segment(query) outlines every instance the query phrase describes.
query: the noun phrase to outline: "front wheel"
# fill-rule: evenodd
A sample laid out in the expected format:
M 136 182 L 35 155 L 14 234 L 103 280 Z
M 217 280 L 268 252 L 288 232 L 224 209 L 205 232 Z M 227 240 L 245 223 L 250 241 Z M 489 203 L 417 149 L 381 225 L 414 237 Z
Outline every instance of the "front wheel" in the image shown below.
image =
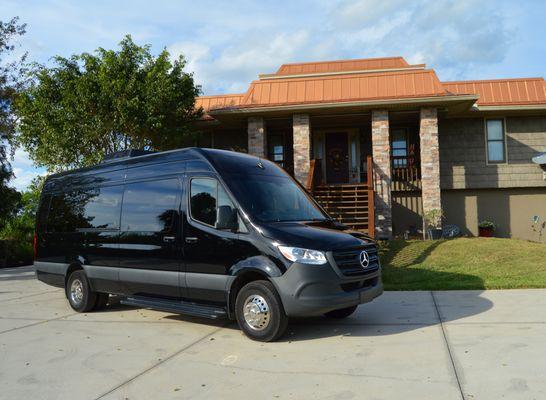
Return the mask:
M 358 306 L 356 305 L 354 306 L 353 306 L 341 309 L 334 310 L 326 313 L 325 316 L 329 318 L 338 319 L 342 319 L 347 317 L 353 314 L 356 310 Z
M 261 280 L 248 283 L 242 288 L 237 295 L 235 307 L 236 318 L 240 327 L 247 336 L 254 340 L 266 342 L 273 341 L 283 335 L 287 328 L 288 320 L 283 307 L 279 296 L 274 286 L 268 281 Z

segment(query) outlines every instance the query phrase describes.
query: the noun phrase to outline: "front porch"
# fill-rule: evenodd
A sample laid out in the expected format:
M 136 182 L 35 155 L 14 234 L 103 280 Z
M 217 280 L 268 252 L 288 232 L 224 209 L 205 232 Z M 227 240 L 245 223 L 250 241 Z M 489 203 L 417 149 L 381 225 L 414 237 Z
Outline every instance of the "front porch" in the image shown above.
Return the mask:
M 406 232 L 417 234 L 422 230 L 422 215 L 432 210 L 441 209 L 438 137 L 438 109 L 431 104 L 410 106 L 406 105 L 382 109 L 348 108 L 340 110 L 308 110 L 304 113 L 294 114 L 293 110 L 272 111 L 233 112 L 217 113 L 215 121 L 207 121 L 202 127 L 204 134 L 196 145 L 241 151 L 276 162 L 309 190 L 331 215 L 345 224 L 379 239 L 388 239 Z M 440 113 L 444 113 L 446 109 L 440 108 Z
M 369 112 L 336 115 L 328 114 L 294 114 L 292 118 L 248 117 L 248 153 L 268 158 L 283 167 L 304 185 L 332 216 L 355 229 L 366 232 L 373 237 L 389 239 L 393 236 L 393 208 L 410 207 L 410 214 L 415 215 L 412 221 L 401 221 L 396 233 L 420 228 L 420 213 L 442 208 L 440 202 L 437 111 L 434 107 L 401 111 L 373 110 Z M 414 199 L 398 205 L 400 197 Z

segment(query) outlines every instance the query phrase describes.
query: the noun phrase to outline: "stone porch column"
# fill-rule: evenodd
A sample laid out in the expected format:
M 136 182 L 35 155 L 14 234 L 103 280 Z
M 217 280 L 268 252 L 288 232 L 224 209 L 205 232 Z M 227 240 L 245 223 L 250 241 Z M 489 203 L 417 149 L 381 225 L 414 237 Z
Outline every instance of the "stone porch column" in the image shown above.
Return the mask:
M 311 135 L 309 114 L 295 114 L 293 117 L 293 140 L 294 176 L 304 187 L 306 184 L 310 169 L 310 141 Z
M 267 137 L 265 122 L 263 117 L 249 117 L 247 130 L 248 134 L 248 154 L 262 158 L 267 158 L 266 135 Z
M 374 164 L 374 177 L 375 203 L 375 217 L 376 237 L 380 239 L 391 239 L 393 234 L 392 229 L 391 181 L 391 171 L 389 123 L 388 111 L 384 110 L 372 110 L 372 153 Z
M 440 172 L 439 155 L 438 126 L 437 108 L 422 108 L 420 112 L 420 148 L 422 187 L 422 191 L 423 213 L 425 214 L 434 210 L 441 210 Z M 437 218 L 432 225 L 440 229 L 442 223 L 441 218 Z

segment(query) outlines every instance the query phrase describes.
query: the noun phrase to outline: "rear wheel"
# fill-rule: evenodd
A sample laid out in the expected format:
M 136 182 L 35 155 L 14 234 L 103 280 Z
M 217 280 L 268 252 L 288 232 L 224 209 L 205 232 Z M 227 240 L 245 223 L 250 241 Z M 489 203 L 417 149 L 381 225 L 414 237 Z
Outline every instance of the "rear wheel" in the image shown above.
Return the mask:
M 281 300 L 275 288 L 269 281 L 260 280 L 251 282 L 244 286 L 239 292 L 236 299 L 235 310 L 237 320 L 240 327 L 247 336 L 254 340 L 266 342 L 275 340 L 282 336 L 286 330 L 288 322 Z
M 78 270 L 71 273 L 67 281 L 66 288 L 66 295 L 71 306 L 75 311 L 82 312 L 87 312 L 93 309 L 97 300 L 97 293 L 91 290 L 90 286 L 84 271 L 82 270 Z
M 334 310 L 329 312 L 325 314 L 326 317 L 336 319 L 342 319 L 347 317 L 353 314 L 356 310 L 358 306 L 356 305 L 354 306 L 353 306 L 341 309 Z

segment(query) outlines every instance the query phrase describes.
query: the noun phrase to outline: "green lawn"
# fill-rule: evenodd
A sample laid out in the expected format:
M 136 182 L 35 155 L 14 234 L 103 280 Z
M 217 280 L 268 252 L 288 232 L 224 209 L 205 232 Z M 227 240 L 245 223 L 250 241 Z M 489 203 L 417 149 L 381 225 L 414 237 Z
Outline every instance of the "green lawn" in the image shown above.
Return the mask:
M 383 278 L 386 290 L 440 290 L 473 289 L 526 288 L 546 288 L 546 244 L 542 244 L 512 239 L 488 238 L 456 238 L 458 239 L 433 241 L 401 240 L 394 240 L 380 245 L 380 252 L 383 269 Z

